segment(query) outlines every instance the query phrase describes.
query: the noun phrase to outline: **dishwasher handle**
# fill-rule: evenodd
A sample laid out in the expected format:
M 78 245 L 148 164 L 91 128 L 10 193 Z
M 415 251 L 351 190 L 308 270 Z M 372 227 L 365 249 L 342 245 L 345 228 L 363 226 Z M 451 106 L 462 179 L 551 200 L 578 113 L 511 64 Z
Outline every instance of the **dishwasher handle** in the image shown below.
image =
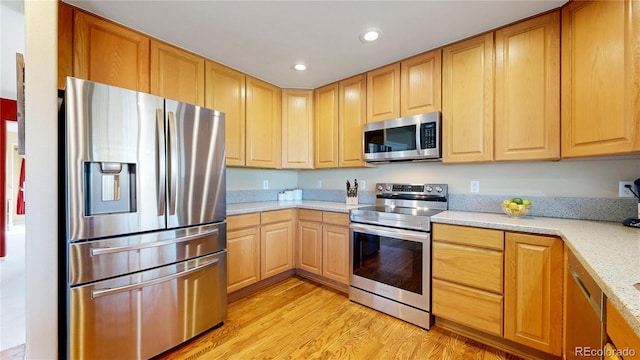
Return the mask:
M 577 273 L 569 263 L 567 267 L 569 273 L 574 280 L 585 297 L 597 315 L 600 320 L 602 320 L 602 311 L 601 307 L 596 300 L 589 291 Z

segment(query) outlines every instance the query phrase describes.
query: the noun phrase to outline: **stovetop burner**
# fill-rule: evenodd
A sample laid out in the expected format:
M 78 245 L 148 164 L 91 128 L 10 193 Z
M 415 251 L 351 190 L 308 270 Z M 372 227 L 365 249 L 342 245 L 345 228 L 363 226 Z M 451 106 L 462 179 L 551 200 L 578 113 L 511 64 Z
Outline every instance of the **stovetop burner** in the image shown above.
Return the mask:
M 447 184 L 399 184 L 377 183 L 376 188 L 376 205 L 350 210 L 350 218 L 352 222 L 423 231 L 430 232 L 430 217 L 448 209 Z

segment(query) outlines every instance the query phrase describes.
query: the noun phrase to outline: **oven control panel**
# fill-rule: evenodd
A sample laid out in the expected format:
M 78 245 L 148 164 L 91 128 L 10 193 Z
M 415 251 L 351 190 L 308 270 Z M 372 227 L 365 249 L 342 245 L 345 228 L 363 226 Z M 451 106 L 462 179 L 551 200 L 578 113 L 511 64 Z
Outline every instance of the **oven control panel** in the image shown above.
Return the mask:
M 376 186 L 376 195 L 391 194 L 435 195 L 438 196 L 447 196 L 447 184 L 404 184 L 382 183 L 378 183 Z

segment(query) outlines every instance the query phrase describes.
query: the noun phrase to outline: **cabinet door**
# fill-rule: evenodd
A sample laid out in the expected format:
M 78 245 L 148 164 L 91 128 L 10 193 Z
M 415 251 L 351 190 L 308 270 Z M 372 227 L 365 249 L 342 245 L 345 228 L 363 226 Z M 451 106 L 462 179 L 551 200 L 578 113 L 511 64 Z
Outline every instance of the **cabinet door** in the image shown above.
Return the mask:
M 151 93 L 157 95 L 167 98 L 201 106 L 205 105 L 204 97 L 205 93 L 205 59 L 170 45 L 161 42 L 154 39 L 151 42 L 151 58 L 150 62 L 151 74 Z
M 260 226 L 254 226 L 249 228 L 227 232 L 227 250 L 228 254 L 227 271 L 227 292 L 229 293 L 260 281 Z
M 301 90 L 287 89 L 282 91 L 282 168 L 306 169 L 313 168 L 313 94 L 312 90 Z
M 563 243 L 559 238 L 535 235 L 514 233 L 505 233 L 505 319 L 504 334 L 505 338 L 542 351 L 556 355 L 561 355 L 562 335 L 562 320 L 563 314 L 562 307 L 563 285 L 562 281 Z
M 314 162 L 315 168 L 338 168 L 338 83 L 334 83 L 314 90 L 315 95 L 314 110 L 314 121 L 315 149 Z
M 66 76 L 73 76 L 73 30 L 74 26 L 73 19 L 73 7 L 63 2 L 58 2 L 58 89 L 64 89 L 66 85 Z
M 281 164 L 281 95 L 280 89 L 270 84 L 247 76 L 246 85 L 246 167 L 271 168 L 279 168 Z
M 304 221 L 299 221 L 298 226 L 297 240 L 298 244 L 297 249 L 298 254 L 297 259 L 297 268 L 304 270 L 317 275 L 322 275 L 322 239 L 323 235 L 321 223 Z
M 339 82 L 339 167 L 353 167 L 364 166 L 363 155 L 363 125 L 366 120 L 366 80 L 365 75 L 360 75 Z
M 443 162 L 461 162 L 488 161 L 492 160 L 493 138 L 494 79 L 493 62 L 493 33 L 489 33 L 448 46 L 443 49 L 442 110 L 443 138 Z
M 396 118 L 400 116 L 400 63 L 396 63 L 371 71 L 367 72 L 367 122 L 372 122 Z
M 408 59 L 401 62 L 400 77 L 400 116 L 405 116 L 414 115 L 441 110 L 441 49 L 437 49 Z
M 349 286 L 349 228 L 338 226 L 325 224 L 323 227 L 323 276 Z
M 73 72 L 75 77 L 149 93 L 149 77 L 150 39 L 142 34 L 116 24 L 79 11 L 74 11 L 74 57 Z
M 495 109 L 495 160 L 559 159 L 560 154 L 560 15 L 557 11 L 495 31 L 496 60 Z
M 562 157 L 572 157 L 626 153 L 640 150 L 640 88 L 638 84 L 640 80 L 640 1 L 580 1 L 572 2 L 563 7 L 562 13 Z
M 245 166 L 245 84 L 246 76 L 242 73 L 216 63 L 207 60 L 205 75 L 206 81 L 205 102 L 205 106 L 225 113 L 226 157 L 226 166 Z
M 294 267 L 293 250 L 293 221 L 277 223 L 261 226 L 261 279 L 265 279 L 274 275 L 281 273 Z

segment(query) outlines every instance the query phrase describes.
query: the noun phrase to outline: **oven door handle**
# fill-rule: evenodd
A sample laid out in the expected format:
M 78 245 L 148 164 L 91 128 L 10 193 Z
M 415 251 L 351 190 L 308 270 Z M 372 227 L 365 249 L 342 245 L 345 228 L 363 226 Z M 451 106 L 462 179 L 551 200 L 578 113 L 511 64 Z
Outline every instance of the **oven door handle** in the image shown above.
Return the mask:
M 377 226 L 368 225 L 360 224 L 355 224 L 350 224 L 350 229 L 356 231 L 368 234 L 391 237 L 424 243 L 430 241 L 430 234 L 425 232 L 420 232 L 408 230 L 399 229 L 395 228 L 385 228 Z

